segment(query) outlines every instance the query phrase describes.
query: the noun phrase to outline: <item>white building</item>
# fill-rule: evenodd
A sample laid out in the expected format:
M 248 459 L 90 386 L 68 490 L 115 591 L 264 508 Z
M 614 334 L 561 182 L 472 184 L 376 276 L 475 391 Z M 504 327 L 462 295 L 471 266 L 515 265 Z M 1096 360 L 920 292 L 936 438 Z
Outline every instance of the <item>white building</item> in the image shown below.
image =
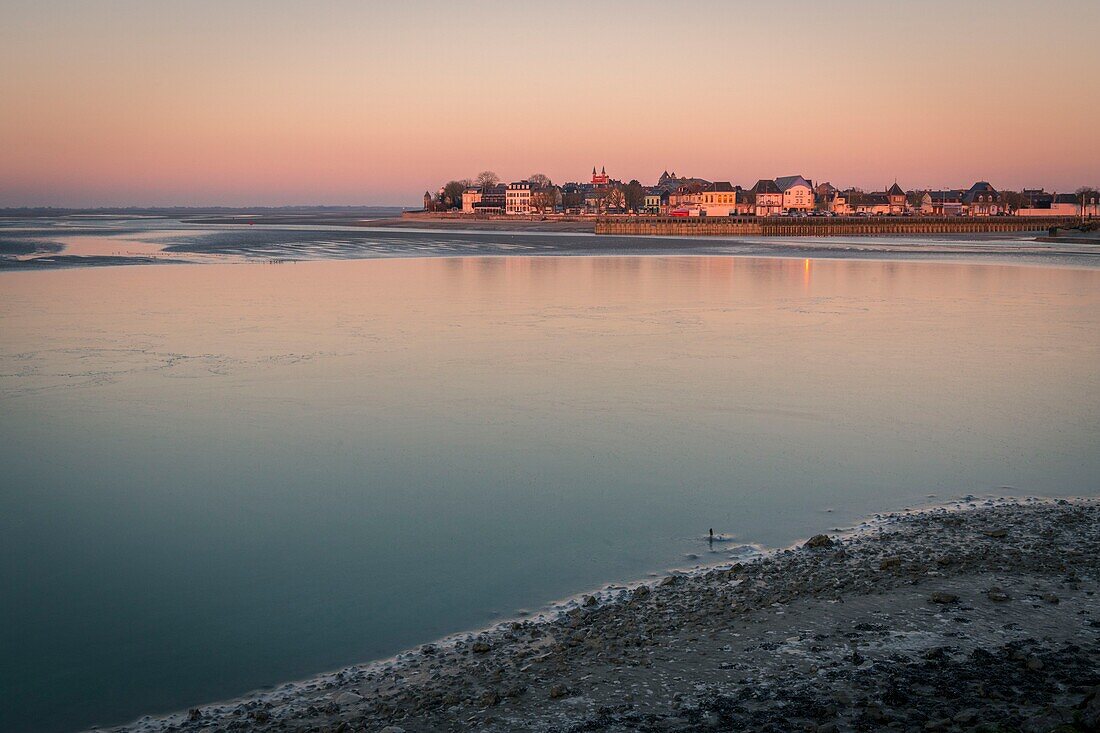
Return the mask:
M 775 179 L 776 185 L 783 194 L 782 207 L 783 211 L 809 211 L 815 209 L 815 198 L 812 183 L 800 175 L 795 176 L 786 176 Z
M 534 185 L 527 181 L 510 183 L 506 191 L 505 208 L 506 215 L 527 215 L 533 213 L 531 202 Z

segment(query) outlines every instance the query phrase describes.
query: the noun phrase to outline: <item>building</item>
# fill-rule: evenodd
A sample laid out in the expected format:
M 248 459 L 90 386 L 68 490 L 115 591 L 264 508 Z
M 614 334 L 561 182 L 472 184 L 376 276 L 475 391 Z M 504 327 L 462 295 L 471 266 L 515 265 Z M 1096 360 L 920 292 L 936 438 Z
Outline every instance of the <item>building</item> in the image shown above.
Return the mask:
M 838 216 L 848 216 L 853 213 L 850 206 L 850 192 L 847 192 L 834 189 L 832 192 L 826 192 L 821 194 L 818 203 L 820 209 L 831 212 Z
M 736 186 L 736 195 L 734 201 L 734 208 L 729 215 L 744 216 L 753 216 L 756 212 L 755 195 L 750 191 L 744 189 L 740 186 Z
M 779 215 L 784 212 L 784 194 L 774 180 L 760 179 L 751 190 L 754 197 L 754 212 L 756 216 L 766 216 Z
M 593 166 L 591 182 L 583 184 L 567 184 L 562 187 L 563 210 L 570 212 L 595 214 L 618 213 L 625 211 L 625 202 L 621 189 L 622 183 L 610 177 L 603 166 L 598 173 Z
M 569 182 L 562 185 L 560 189 L 561 197 L 561 205 L 564 213 L 578 215 L 585 213 L 585 200 L 586 198 L 584 185 L 576 182 Z
M 1048 193 L 1043 189 L 1023 189 L 1022 196 L 1027 202 L 1027 208 L 1049 209 L 1053 203 L 1054 193 Z
M 1043 189 L 1023 189 L 1022 194 L 1025 203 L 1015 211 L 1015 216 L 1055 216 L 1054 203 L 1056 194 L 1047 192 Z M 1074 201 L 1072 214 L 1076 214 L 1076 201 Z
M 665 170 L 658 180 L 657 187 L 673 191 L 682 186 L 696 187 L 700 188 L 704 186 L 708 185 L 712 182 L 705 179 L 694 177 L 680 177 L 674 172 L 670 174 Z
M 782 207 L 784 212 L 809 211 L 815 209 L 815 198 L 812 183 L 800 175 L 795 176 L 786 176 L 775 179 L 776 186 L 783 193 Z
M 702 191 L 708 184 L 695 181 L 679 185 L 675 190 L 669 192 L 669 205 L 673 208 L 679 208 L 697 206 L 699 202 Z
M 932 214 L 938 216 L 960 216 L 965 214 L 965 205 L 963 199 L 965 191 L 954 189 L 956 190 L 939 190 L 929 191 L 928 194 L 931 200 Z
M 825 182 L 819 184 L 814 187 L 814 194 L 815 208 L 825 211 L 831 211 L 832 202 L 839 191 L 831 182 Z
M 933 215 L 932 197 L 929 191 L 910 191 L 907 195 L 908 206 L 909 210 L 919 213 L 921 215 Z
M 863 192 L 853 191 L 848 193 L 848 205 L 851 213 L 861 216 L 885 216 L 891 214 L 891 199 L 887 192 Z
M 482 201 L 482 189 L 479 187 L 468 187 L 463 191 L 462 198 L 462 205 L 461 209 L 464 214 L 471 214 L 475 212 L 475 205 Z
M 521 181 L 512 183 L 507 186 L 505 204 L 505 213 L 508 215 L 527 215 L 533 213 L 531 202 L 534 185 L 528 181 Z
M 1088 190 L 1079 194 L 1079 201 L 1081 208 L 1080 215 L 1084 217 L 1100 217 L 1100 192 L 1093 190 Z
M 701 216 L 728 216 L 730 212 L 735 210 L 737 189 L 728 181 L 717 181 L 705 187 L 697 196 L 697 203 L 701 210 Z
M 503 184 L 497 184 L 483 191 L 481 204 L 475 205 L 475 209 L 482 209 L 491 213 L 504 213 L 506 202 L 507 185 Z
M 1061 194 L 1055 193 L 1048 193 L 1040 189 L 1025 189 L 1023 193 L 1027 200 L 1027 205 L 1016 210 L 1015 215 L 1020 216 L 1074 216 L 1095 217 L 1100 216 L 1100 193 L 1093 191 L 1085 191 L 1080 194 L 1068 193 Z
M 504 213 L 506 204 L 506 194 L 508 186 L 503 183 L 488 187 L 470 187 L 464 190 L 462 212 L 486 215 Z
M 909 207 L 906 193 L 898 184 L 896 180 L 886 193 L 891 215 L 899 215 L 907 213 Z
M 865 192 L 852 188 L 845 191 L 837 191 L 831 198 L 827 199 L 825 208 L 840 216 L 858 215 L 863 216 L 896 216 L 905 214 L 910 210 L 908 194 L 895 182 L 887 191 Z
M 1050 215 L 1055 216 L 1078 216 L 1080 211 L 1078 196 L 1075 194 L 1058 194 L 1053 194 L 1050 211 Z
M 1058 216 L 1072 216 L 1095 217 L 1100 216 L 1100 195 L 1095 191 L 1084 191 L 1080 194 L 1071 193 L 1061 194 L 1054 193 L 1051 208 L 1051 215 Z
M 963 202 L 966 216 L 993 216 L 1001 213 L 1000 194 L 987 181 L 978 181 L 963 196 Z
M 670 193 L 668 189 L 659 187 L 655 187 L 647 190 L 644 201 L 644 211 L 649 214 L 658 215 L 666 215 L 670 207 Z

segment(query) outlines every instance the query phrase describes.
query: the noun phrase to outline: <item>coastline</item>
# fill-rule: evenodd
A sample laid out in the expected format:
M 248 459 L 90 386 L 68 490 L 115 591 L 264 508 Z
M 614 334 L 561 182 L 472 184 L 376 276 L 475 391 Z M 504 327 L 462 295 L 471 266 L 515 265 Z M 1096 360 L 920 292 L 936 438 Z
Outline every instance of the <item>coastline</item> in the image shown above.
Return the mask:
M 616 235 L 526 230 L 473 231 L 456 228 L 445 233 L 432 229 L 316 225 L 304 228 L 256 227 L 238 224 L 174 239 L 164 239 L 132 255 L 69 252 L 67 242 L 80 240 L 71 234 L 64 242 L 36 241 L 32 250 L 13 256 L 0 256 L 0 271 L 36 271 L 81 267 L 163 264 L 261 263 L 406 257 L 569 256 L 706 256 L 835 259 L 884 259 L 914 261 L 954 261 L 1080 267 L 1100 267 L 1100 247 L 1086 239 L 1051 242 L 1028 237 L 995 234 L 804 237 L 679 237 Z M 238 239 L 235 232 L 247 233 Z
M 490 730 L 879 730 L 1051 730 L 1061 724 L 1100 723 L 1100 534 L 1100 499 L 1036 499 L 969 501 L 875 516 L 851 530 L 839 531 L 738 564 L 727 563 L 574 597 L 543 617 L 503 622 L 485 630 L 465 633 L 378 661 L 162 717 L 145 717 L 114 731 L 291 730 L 378 731 Z

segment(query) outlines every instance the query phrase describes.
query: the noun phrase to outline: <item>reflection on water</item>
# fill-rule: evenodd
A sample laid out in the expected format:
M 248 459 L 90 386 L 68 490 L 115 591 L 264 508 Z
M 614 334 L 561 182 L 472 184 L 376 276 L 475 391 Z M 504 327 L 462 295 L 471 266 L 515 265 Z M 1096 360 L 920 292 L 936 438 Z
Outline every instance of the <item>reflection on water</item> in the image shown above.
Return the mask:
M 0 730 L 65 729 L 178 708 L 378 656 L 584 589 L 686 563 L 689 552 L 711 561 L 746 543 L 781 544 L 877 510 L 966 493 L 1096 494 L 1100 472 L 1100 271 L 902 262 L 729 258 L 543 258 L 373 260 L 269 265 L 142 267 L 0 274 L 0 463 L 5 467 L 0 509 Z M 708 527 L 736 541 L 707 543 Z

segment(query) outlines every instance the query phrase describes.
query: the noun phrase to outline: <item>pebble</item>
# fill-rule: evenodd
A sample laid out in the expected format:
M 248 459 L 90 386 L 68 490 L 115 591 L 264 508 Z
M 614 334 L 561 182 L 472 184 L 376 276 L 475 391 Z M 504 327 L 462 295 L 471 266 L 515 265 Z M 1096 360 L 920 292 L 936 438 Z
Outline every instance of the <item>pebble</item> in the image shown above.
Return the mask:
M 360 702 L 363 698 L 359 695 L 353 692 L 345 691 L 340 693 L 333 698 L 333 701 L 340 705 L 349 705 Z

